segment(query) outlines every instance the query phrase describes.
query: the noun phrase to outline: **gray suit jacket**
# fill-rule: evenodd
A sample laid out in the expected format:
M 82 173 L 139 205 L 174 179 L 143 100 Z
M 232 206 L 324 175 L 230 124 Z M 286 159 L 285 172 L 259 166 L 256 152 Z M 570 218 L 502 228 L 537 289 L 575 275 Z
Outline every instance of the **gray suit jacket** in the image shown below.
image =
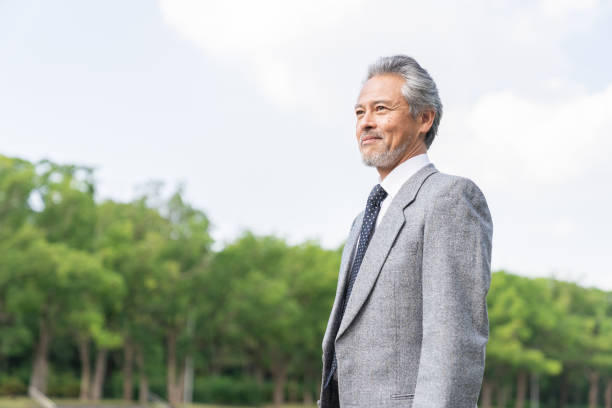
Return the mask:
M 336 337 L 331 339 L 331 330 L 336 321 L 362 222 L 363 212 L 355 219 L 343 251 L 336 295 L 323 342 L 323 380 L 327 377 L 331 365 L 333 341 L 337 355 L 340 402 L 342 408 L 350 407 L 475 408 L 483 377 L 488 329 L 486 297 L 489 288 L 492 229 L 492 221 L 484 195 L 471 180 L 438 172 L 432 163 L 421 169 L 406 182 L 394 198 L 371 239 Z M 320 408 L 332 408 L 328 389 L 322 389 L 319 404 Z

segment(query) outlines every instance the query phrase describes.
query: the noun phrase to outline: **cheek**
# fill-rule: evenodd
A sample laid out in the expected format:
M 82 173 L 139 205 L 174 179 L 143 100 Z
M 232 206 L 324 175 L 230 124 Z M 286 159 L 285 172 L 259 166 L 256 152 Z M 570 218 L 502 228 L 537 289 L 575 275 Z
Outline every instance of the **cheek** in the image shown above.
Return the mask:
M 390 121 L 386 120 L 386 121 L 381 122 L 379 128 L 381 132 L 384 136 L 384 140 L 388 143 L 386 144 L 392 144 L 397 137 L 397 127 L 393 125 L 394 124 Z
M 383 131 L 389 135 L 395 135 L 398 131 L 398 123 L 397 118 L 392 117 L 388 115 L 380 119 L 378 125 L 380 130 Z

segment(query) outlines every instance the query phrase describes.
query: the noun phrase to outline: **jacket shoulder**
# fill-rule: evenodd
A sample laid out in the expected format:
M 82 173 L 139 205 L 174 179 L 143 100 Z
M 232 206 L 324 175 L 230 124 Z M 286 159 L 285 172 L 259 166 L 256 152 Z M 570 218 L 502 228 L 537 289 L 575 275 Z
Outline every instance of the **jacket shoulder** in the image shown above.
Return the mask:
M 481 190 L 474 181 L 466 177 L 457 176 L 438 172 L 429 177 L 423 188 L 424 192 L 424 201 L 428 218 L 437 218 L 451 214 L 457 215 L 462 213 L 467 218 L 478 220 L 491 232 L 493 228 L 491 214 L 485 197 Z
M 421 191 L 427 195 L 439 198 L 461 197 L 469 199 L 472 198 L 484 199 L 484 195 L 481 190 L 474 181 L 469 178 L 440 172 L 436 172 L 429 177 L 424 184 Z

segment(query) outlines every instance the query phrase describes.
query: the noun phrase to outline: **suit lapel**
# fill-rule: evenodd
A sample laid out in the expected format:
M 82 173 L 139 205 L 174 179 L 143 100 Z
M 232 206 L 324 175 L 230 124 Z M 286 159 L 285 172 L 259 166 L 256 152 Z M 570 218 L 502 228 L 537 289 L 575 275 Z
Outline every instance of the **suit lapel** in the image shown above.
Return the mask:
M 336 340 L 343 334 L 355 318 L 365 302 L 375 284 L 381 269 L 392 246 L 405 221 L 403 210 L 413 202 L 421 185 L 429 176 L 437 171 L 433 164 L 429 164 L 410 177 L 395 196 L 381 222 L 372 237 L 365 254 L 356 279 L 337 335 Z M 361 228 L 361 222 L 358 227 Z
M 349 272 L 349 268 L 352 263 L 353 254 L 358 240 L 364 213 L 362 212 L 357 217 L 352 227 L 344 247 L 339 272 L 337 291 L 331 313 L 323 340 L 323 349 L 326 350 L 329 345 L 332 328 L 336 325 L 338 310 L 341 306 L 343 295 L 347 281 L 346 277 Z

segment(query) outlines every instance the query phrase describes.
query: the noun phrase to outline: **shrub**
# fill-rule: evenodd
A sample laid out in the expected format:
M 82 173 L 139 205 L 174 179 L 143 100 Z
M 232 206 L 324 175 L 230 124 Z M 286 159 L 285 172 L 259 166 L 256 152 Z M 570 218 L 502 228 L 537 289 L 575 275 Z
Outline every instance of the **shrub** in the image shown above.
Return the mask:
M 27 392 L 27 386 L 20 378 L 16 377 L 5 377 L 0 379 L 0 395 L 9 396 L 25 395 Z
M 47 395 L 56 397 L 73 398 L 78 397 L 80 393 L 80 379 L 70 372 L 64 372 L 62 373 L 50 373 L 48 380 L 47 391 Z
M 255 380 L 248 378 L 237 378 L 218 376 L 211 377 L 197 378 L 194 382 L 194 402 L 228 404 L 236 404 L 259 405 L 266 401 L 267 391 L 270 387 L 266 385 L 259 385 Z

